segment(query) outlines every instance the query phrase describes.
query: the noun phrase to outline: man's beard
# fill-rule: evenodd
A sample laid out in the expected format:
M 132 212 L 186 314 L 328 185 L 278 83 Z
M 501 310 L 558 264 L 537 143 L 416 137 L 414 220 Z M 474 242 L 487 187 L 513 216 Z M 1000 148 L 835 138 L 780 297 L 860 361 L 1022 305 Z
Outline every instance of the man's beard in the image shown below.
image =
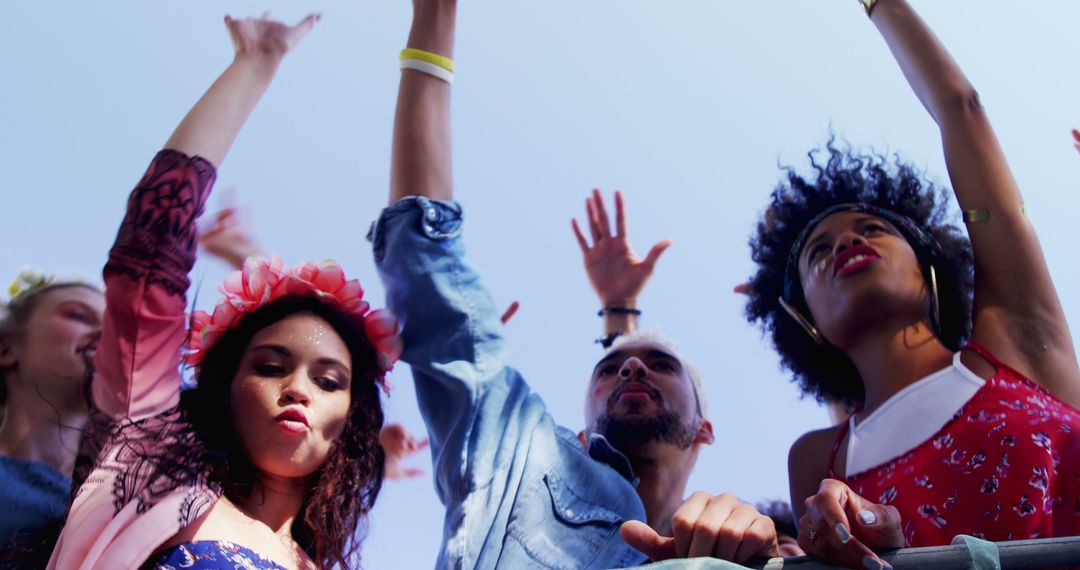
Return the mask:
M 647 416 L 633 415 L 629 417 L 614 417 L 608 413 L 598 418 L 593 432 L 603 435 L 618 450 L 631 449 L 642 444 L 652 442 L 671 444 L 682 450 L 689 449 L 695 440 L 696 430 L 694 425 L 683 423 L 678 415 L 670 411 L 664 411 L 656 415 Z

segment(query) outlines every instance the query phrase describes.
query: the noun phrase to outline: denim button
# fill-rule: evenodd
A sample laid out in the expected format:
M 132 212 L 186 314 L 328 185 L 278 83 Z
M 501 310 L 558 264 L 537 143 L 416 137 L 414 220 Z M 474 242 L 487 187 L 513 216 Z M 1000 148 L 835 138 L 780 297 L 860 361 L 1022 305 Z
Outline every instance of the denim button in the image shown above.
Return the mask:
M 425 232 L 427 232 L 430 236 L 430 234 L 434 233 L 435 230 L 433 226 L 429 224 L 425 224 L 424 226 Z
M 566 516 L 570 518 L 572 518 L 574 515 L 574 511 L 571 509 L 567 509 L 565 512 Z
M 438 215 L 435 209 L 433 208 L 428 208 L 426 212 L 426 216 L 427 220 L 431 221 L 435 221 L 438 217 Z

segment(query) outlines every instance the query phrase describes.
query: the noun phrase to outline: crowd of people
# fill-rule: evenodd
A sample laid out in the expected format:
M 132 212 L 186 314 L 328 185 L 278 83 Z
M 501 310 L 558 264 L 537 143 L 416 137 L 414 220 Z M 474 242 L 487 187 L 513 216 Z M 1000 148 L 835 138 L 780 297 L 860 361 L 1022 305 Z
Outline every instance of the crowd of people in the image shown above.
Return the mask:
M 881 553 L 900 548 L 949 544 L 959 534 L 992 541 L 1071 536 L 1080 531 L 1080 372 L 1068 325 L 1021 195 L 974 88 L 908 0 L 860 1 L 892 52 L 912 90 L 939 127 L 952 191 L 937 187 L 900 159 L 859 152 L 836 140 L 810 155 L 809 175 L 791 167 L 771 194 L 750 244 L 754 273 L 742 287 L 748 320 L 763 328 L 799 391 L 838 410 L 835 426 L 804 434 L 789 452 L 790 504 L 751 505 L 733 489 L 691 489 L 688 484 L 700 451 L 715 440 L 702 373 L 669 339 L 639 328 L 637 302 L 670 242 L 662 240 L 640 258 L 631 247 L 623 194 L 615 193 L 613 215 L 599 190 L 586 199 L 585 223 L 572 225 L 605 324 L 594 369 L 580 371 L 587 402 L 579 431 L 557 424 L 522 373 L 513 367 L 504 328 L 516 309 L 499 310 L 464 250 L 462 204 L 455 199 L 451 162 L 451 99 L 457 0 L 415 0 L 394 116 L 389 199 L 367 237 L 388 298 L 383 310 L 333 260 L 287 267 L 275 256 L 266 257 L 228 209 L 198 227 L 221 163 L 284 60 L 317 26 L 317 14 L 290 26 L 268 18 L 225 20 L 236 56 L 176 128 L 133 190 L 103 271 L 104 286 L 25 271 L 16 279 L 0 317 L 0 495 L 9 507 L 0 516 L 4 566 L 58 568 L 350 568 L 358 565 L 366 524 L 384 481 L 418 475 L 400 460 L 430 446 L 432 479 L 446 512 L 437 568 L 628 568 L 662 560 L 713 557 L 737 563 L 802 554 L 850 568 L 889 569 Z M 427 433 L 420 439 L 384 421 L 382 393 L 394 365 L 410 367 Z M 221 286 L 223 297 L 210 312 L 188 311 L 189 276 L 200 247 L 238 269 Z

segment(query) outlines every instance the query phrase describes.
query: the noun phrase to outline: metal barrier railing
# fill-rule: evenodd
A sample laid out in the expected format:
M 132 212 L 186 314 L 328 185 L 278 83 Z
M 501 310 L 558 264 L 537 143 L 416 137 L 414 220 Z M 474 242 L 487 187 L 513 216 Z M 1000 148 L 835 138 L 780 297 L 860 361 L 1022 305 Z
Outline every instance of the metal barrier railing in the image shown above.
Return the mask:
M 1080 537 L 1058 538 L 997 542 L 1002 570 L 1030 570 L 1054 568 L 1080 567 Z M 895 570 L 968 570 L 971 561 L 966 544 L 903 549 L 881 554 L 881 558 L 890 563 Z M 776 559 L 749 567 L 761 570 L 832 570 L 840 567 L 828 565 L 808 557 Z

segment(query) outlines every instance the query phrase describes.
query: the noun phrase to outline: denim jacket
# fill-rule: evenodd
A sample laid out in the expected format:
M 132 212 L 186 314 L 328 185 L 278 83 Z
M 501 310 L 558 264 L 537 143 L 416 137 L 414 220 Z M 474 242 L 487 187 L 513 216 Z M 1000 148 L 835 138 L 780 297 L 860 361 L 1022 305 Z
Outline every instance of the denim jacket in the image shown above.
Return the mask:
M 492 299 L 473 267 L 464 259 L 461 207 L 456 203 L 410 196 L 385 209 L 369 236 L 391 308 L 401 320 L 405 351 L 401 359 L 411 366 L 420 408 L 430 436 L 436 491 L 446 510 L 438 568 L 538 568 L 571 569 L 627 567 L 643 563 L 647 557 L 628 546 L 619 536 L 619 525 L 628 519 L 645 520 L 643 505 L 635 490 L 636 481 L 627 458 L 598 435 L 591 436 L 588 452 L 570 429 L 555 425 L 541 398 L 532 391 L 519 372 L 508 365 L 503 327 Z

